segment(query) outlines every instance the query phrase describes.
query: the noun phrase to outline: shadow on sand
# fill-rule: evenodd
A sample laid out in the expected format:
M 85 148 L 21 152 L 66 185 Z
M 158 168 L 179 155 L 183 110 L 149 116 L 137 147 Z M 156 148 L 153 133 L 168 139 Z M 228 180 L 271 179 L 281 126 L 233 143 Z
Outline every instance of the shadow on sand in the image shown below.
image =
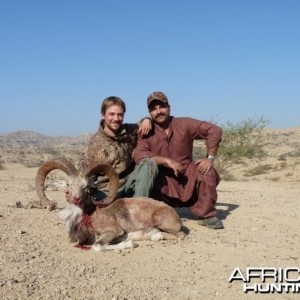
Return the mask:
M 216 205 L 217 213 L 217 217 L 221 220 L 225 220 L 232 212 L 233 211 L 239 207 L 238 205 L 234 204 L 219 202 L 218 201 Z M 181 218 L 185 218 L 191 220 L 196 220 L 199 218 L 194 215 L 190 213 L 189 207 L 182 207 L 180 208 L 176 208 L 176 210 Z

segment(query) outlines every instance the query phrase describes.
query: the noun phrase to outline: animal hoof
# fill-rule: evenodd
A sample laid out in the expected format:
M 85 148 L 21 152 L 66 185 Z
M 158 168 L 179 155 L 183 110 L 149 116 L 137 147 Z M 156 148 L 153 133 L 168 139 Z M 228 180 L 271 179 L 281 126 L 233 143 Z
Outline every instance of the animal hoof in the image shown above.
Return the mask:
M 186 235 L 185 233 L 181 231 L 182 232 L 178 232 L 176 235 L 179 240 L 181 240 L 185 239 Z
M 129 248 L 136 248 L 138 245 L 132 240 L 128 240 L 130 241 L 125 241 L 124 244 L 124 249 Z
M 102 246 L 99 244 L 93 244 L 92 247 L 93 250 L 98 252 L 102 250 Z
M 151 241 L 157 242 L 163 240 L 164 238 L 162 233 L 160 232 L 155 233 L 152 237 L 151 235 Z

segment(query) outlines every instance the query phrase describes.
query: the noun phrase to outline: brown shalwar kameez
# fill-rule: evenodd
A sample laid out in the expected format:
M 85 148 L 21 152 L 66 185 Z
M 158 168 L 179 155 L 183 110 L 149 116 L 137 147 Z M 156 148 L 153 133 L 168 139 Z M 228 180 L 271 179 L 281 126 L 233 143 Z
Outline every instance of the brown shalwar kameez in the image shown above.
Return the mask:
M 159 173 L 156 179 L 153 193 L 153 197 L 161 199 L 173 206 L 191 206 L 191 212 L 197 216 L 203 218 L 214 217 L 216 214 L 215 204 L 217 200 L 217 195 L 216 188 L 220 180 L 218 172 L 213 168 L 205 175 L 198 174 L 197 168 L 192 158 L 193 146 L 193 140 L 202 139 L 206 140 L 208 150 L 218 145 L 221 140 L 221 128 L 211 123 L 190 118 L 171 117 L 170 127 L 168 136 L 159 126 L 155 126 L 151 133 L 148 137 L 139 139 L 137 146 L 134 152 L 134 158 L 136 163 L 140 162 L 141 160 L 155 156 L 165 156 L 181 163 L 184 168 L 184 173 L 176 177 L 172 169 L 163 166 L 159 166 Z

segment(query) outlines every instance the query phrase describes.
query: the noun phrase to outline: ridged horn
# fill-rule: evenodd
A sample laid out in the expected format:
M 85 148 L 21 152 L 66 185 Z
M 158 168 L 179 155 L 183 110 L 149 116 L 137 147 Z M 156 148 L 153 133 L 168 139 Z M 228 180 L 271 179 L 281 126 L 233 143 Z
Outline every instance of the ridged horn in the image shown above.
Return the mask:
M 108 178 L 110 182 L 110 188 L 109 192 L 107 196 L 104 200 L 101 200 L 101 203 L 107 205 L 111 203 L 115 200 L 118 191 L 119 183 L 119 178 L 117 173 L 114 168 L 107 164 L 98 164 L 93 166 L 92 166 L 86 171 L 83 174 L 87 179 L 92 176 L 97 176 L 97 177 L 102 174 L 106 175 Z
M 36 176 L 35 180 L 35 184 L 36 192 L 40 202 L 44 205 L 46 206 L 50 206 L 50 208 L 55 208 L 56 206 L 56 202 L 52 200 L 48 199 L 45 193 L 45 186 L 44 186 L 47 175 L 52 171 L 57 169 L 62 171 L 68 175 L 69 176 L 76 176 L 78 173 L 78 171 L 71 162 L 64 158 L 54 158 L 43 163 L 38 170 Z

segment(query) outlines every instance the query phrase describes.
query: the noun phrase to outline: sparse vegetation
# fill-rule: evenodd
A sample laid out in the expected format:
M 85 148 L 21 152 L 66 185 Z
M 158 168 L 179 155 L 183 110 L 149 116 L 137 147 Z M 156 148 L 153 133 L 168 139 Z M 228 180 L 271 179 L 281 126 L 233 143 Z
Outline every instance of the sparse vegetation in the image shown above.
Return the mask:
M 261 165 L 255 166 L 255 167 L 251 169 L 246 171 L 244 174 L 244 176 L 252 176 L 265 174 L 269 172 L 272 168 L 272 165 L 268 164 L 263 164 L 265 165 Z
M 42 160 L 38 159 L 34 161 L 29 161 L 23 162 L 23 165 L 29 168 L 31 168 L 40 167 L 43 162 Z
M 254 118 L 243 121 L 236 124 L 229 123 L 225 126 L 222 127 L 223 131 L 223 138 L 218 153 L 218 167 L 222 170 L 226 170 L 227 167 L 246 158 L 262 157 L 265 153 L 263 147 L 266 143 L 262 135 L 262 131 L 266 126 L 270 122 L 261 117 L 254 117 Z
M 237 181 L 237 178 L 231 174 L 229 173 L 227 173 L 222 176 L 222 180 L 227 181 Z
M 218 158 L 216 161 L 216 166 L 221 174 L 228 175 L 227 169 L 234 164 L 242 162 L 246 158 L 262 157 L 266 154 L 263 149 L 266 144 L 261 131 L 266 127 L 269 122 L 262 117 L 253 117 L 235 124 L 228 122 L 225 126 L 221 126 L 223 131 L 223 136 L 218 153 Z M 195 148 L 195 157 L 204 157 L 206 154 L 204 145 Z
M 300 157 L 300 150 L 296 150 L 298 151 L 293 151 L 286 154 L 287 157 L 291 157 L 296 158 Z
M 279 170 L 286 169 L 288 166 L 286 162 L 281 162 L 278 167 Z
M 281 179 L 280 178 L 278 175 L 277 177 L 273 177 L 269 178 L 270 181 L 277 182 Z
M 286 155 L 284 154 L 280 154 L 279 158 L 278 156 L 278 161 L 286 161 L 287 159 L 286 160 Z
M 62 155 L 59 153 L 61 152 L 57 150 L 52 147 L 46 147 L 44 150 L 44 152 L 50 154 L 54 156 L 58 156 Z
M 281 130 L 279 129 L 265 128 L 268 123 L 263 117 L 256 117 L 234 124 L 229 122 L 224 126 L 221 125 L 223 132 L 223 140 L 221 143 L 217 158 L 214 163 L 224 181 L 251 180 L 260 180 L 264 179 L 276 182 L 278 177 L 280 181 L 300 181 L 299 171 L 300 159 L 300 128 Z M 88 140 L 88 136 L 84 139 L 79 138 L 61 137 L 51 137 L 43 136 L 40 138 L 35 138 L 35 142 L 23 142 L 31 139 L 26 132 L 19 132 L 17 137 L 0 136 L 1 141 L 0 146 L 0 170 L 6 170 L 11 168 L 10 164 L 22 165 L 29 168 L 34 168 L 38 167 L 46 160 L 56 157 L 67 157 L 72 163 L 77 164 L 84 146 Z M 204 141 L 196 141 L 194 151 L 195 159 L 206 156 L 206 149 Z M 272 165 L 271 169 L 262 166 L 267 164 Z M 260 172 L 264 176 L 257 176 Z

